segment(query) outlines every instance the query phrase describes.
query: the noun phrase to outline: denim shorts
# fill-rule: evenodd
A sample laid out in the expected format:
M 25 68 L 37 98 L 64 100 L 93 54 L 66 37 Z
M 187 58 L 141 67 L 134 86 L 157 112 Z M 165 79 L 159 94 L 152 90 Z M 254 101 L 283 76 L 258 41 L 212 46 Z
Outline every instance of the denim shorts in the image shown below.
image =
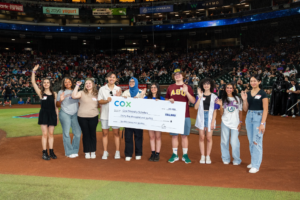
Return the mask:
M 204 127 L 208 127 L 209 115 L 209 111 L 204 111 Z
M 102 130 L 103 129 L 109 129 L 108 120 L 103 120 L 101 119 Z M 112 126 L 112 129 L 119 129 L 119 127 Z
M 186 136 L 190 135 L 191 123 L 191 119 L 189 118 L 185 118 L 184 131 L 184 133 L 183 134 L 171 133 L 169 134 L 173 136 L 182 135 L 186 135 Z

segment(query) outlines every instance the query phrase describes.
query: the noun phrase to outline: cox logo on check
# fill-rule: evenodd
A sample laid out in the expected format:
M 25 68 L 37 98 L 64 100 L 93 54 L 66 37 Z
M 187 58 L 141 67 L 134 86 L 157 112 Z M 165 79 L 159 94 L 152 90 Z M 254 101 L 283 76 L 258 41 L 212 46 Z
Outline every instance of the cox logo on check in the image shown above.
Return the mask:
M 131 105 L 131 102 L 120 101 L 116 101 L 115 100 L 114 105 L 118 107 L 118 106 L 125 107 L 131 107 L 130 103 Z

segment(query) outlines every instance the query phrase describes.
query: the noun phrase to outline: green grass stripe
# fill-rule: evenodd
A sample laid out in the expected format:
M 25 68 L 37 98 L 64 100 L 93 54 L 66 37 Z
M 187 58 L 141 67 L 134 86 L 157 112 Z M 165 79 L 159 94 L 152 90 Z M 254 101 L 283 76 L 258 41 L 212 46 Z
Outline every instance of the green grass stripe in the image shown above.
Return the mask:
M 21 109 L 2 109 L 0 113 L 0 129 L 4 130 L 7 134 L 7 137 L 15 137 L 30 136 L 34 136 L 41 135 L 41 129 L 39 125 L 38 124 L 38 118 L 12 118 L 15 116 L 20 116 L 35 113 L 39 113 L 40 109 L 38 108 L 25 108 Z M 55 127 L 54 134 L 61 134 L 62 132 L 62 128 L 60 123 Z M 97 127 L 97 131 L 102 131 L 101 127 L 101 123 L 99 122 Z
M 0 175 L 0 199 L 20 199 L 24 200 L 28 199 L 32 200 L 37 199 L 56 199 L 75 199 L 103 199 L 107 200 L 112 199 L 132 200 L 136 199 L 138 200 L 142 199 L 149 200 L 156 199 L 161 200 L 168 199 L 208 199 L 212 200 L 216 199 L 229 200 L 241 199 L 246 200 L 263 200 L 300 199 L 300 193 L 294 192 L 263 190 L 245 189 L 227 188 L 211 187 L 195 186 L 179 185 L 157 184 L 136 183 L 93 180 L 58 178 L 32 176 L 10 175 Z

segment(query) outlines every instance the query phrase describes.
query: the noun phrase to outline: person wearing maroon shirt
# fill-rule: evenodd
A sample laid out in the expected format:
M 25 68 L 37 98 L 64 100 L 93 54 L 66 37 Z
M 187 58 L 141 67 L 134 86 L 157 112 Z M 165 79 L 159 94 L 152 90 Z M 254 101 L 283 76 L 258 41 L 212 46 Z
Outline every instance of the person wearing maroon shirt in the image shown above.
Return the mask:
M 185 79 L 185 74 L 179 69 L 175 69 L 174 73 L 173 74 L 173 78 L 176 82 L 176 83 L 169 86 L 167 90 L 166 97 L 165 95 L 166 100 L 169 100 L 172 104 L 175 101 L 185 102 L 186 104 L 185 122 L 184 128 L 184 132 L 181 136 L 182 145 L 183 151 L 183 155 L 182 160 L 186 163 L 191 163 L 191 160 L 189 158 L 187 153 L 188 149 L 188 135 L 190 134 L 191 124 L 189 109 L 189 102 L 193 103 L 194 104 L 195 103 L 195 99 L 194 95 L 193 90 L 190 86 L 186 85 L 183 82 L 184 77 Z M 173 152 L 172 157 L 167 161 L 170 163 L 174 163 L 174 162 L 179 160 L 179 158 L 177 154 L 178 144 L 178 134 L 172 133 L 169 134 L 172 135 L 172 144 Z

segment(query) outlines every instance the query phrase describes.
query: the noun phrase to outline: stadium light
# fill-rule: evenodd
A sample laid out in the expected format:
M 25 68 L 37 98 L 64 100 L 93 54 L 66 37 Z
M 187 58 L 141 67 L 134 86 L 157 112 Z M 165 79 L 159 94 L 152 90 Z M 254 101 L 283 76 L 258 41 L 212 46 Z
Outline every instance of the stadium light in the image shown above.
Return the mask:
M 30 44 L 30 42 L 26 42 L 29 44 Z
M 151 16 L 146 16 L 146 18 L 149 18 Z
M 15 39 L 10 39 L 13 41 L 15 41 Z

